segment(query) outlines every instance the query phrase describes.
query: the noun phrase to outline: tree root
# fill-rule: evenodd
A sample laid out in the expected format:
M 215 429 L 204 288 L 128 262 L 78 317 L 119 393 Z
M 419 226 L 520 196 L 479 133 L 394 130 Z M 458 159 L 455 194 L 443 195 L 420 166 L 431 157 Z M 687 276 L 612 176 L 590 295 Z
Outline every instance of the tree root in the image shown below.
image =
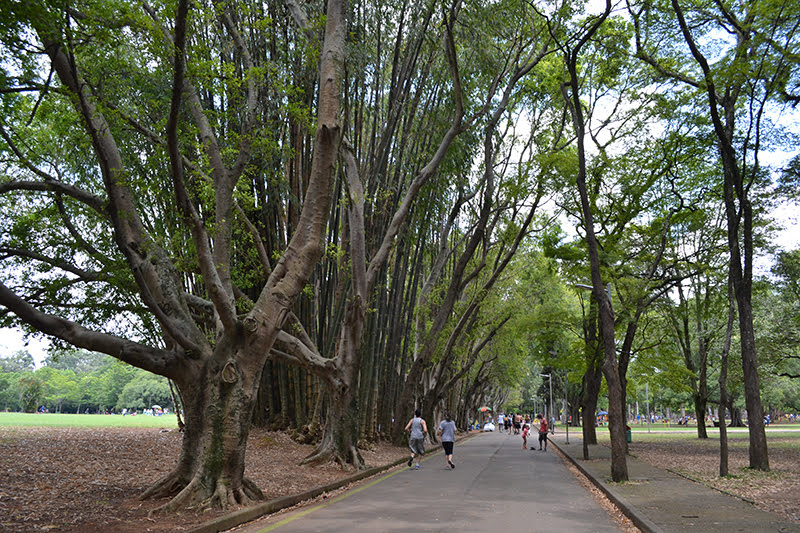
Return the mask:
M 345 453 L 338 453 L 334 446 L 330 443 L 322 443 L 311 454 L 298 463 L 300 465 L 317 465 L 326 463 L 332 461 L 338 464 L 344 468 L 353 468 L 357 470 L 362 470 L 366 468 L 363 459 L 355 446 L 348 446 Z
M 195 509 L 205 509 L 218 508 L 224 510 L 241 506 L 246 506 L 265 499 L 263 492 L 252 480 L 244 477 L 241 488 L 232 488 L 229 480 L 218 479 L 211 491 L 201 480 L 199 473 L 187 484 L 167 503 L 150 511 L 150 515 L 174 512 L 184 508 Z M 174 490 L 170 493 L 167 488 L 174 488 L 177 484 L 176 476 L 167 476 L 140 497 L 142 499 L 146 497 L 156 498 L 174 494 Z
M 176 470 L 174 470 L 160 479 L 152 486 L 143 492 L 139 497 L 140 500 L 151 499 L 157 499 L 167 497 L 173 497 L 186 487 L 189 481 Z
M 206 491 L 197 474 L 182 490 L 167 503 L 150 511 L 149 515 L 173 512 L 185 507 L 190 507 L 204 500 Z

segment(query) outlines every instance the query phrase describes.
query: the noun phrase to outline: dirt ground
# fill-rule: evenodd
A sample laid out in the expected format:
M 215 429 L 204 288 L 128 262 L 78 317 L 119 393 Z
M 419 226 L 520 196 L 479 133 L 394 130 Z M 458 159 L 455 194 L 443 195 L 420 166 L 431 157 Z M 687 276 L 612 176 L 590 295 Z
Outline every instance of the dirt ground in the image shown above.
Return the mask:
M 167 501 L 139 501 L 137 496 L 176 465 L 180 450 L 181 434 L 174 430 L 145 429 L 13 428 L 2 427 L 0 434 L 0 531 L 21 532 L 61 531 L 79 533 L 129 533 L 186 531 L 217 516 L 219 512 L 187 512 L 148 519 L 148 512 Z M 245 475 L 251 478 L 270 499 L 297 493 L 347 477 L 354 473 L 333 464 L 314 467 L 296 465 L 314 449 L 293 441 L 284 433 L 253 429 L 248 443 Z M 382 444 L 370 450 L 360 450 L 365 461 L 370 466 L 387 464 L 407 454 L 405 449 Z
M 654 442 L 638 443 L 634 441 L 629 447 L 629 453 L 654 466 L 671 471 L 749 501 L 764 510 L 780 514 L 787 519 L 800 522 L 800 457 L 798 453 L 797 438 L 789 439 L 769 437 L 768 446 L 770 472 L 762 472 L 749 469 L 748 440 L 742 436 L 729 440 L 729 477 L 719 478 L 719 439 L 711 439 L 703 441 L 695 439 L 679 442 Z
M 186 531 L 217 516 L 218 512 L 186 512 L 149 519 L 148 512 L 166 501 L 139 501 L 136 496 L 175 466 L 179 453 L 181 435 L 175 430 L 136 429 L 0 428 L 0 531 L 27 532 L 56 531 L 91 533 L 135 533 L 148 532 L 161 533 Z M 693 441 L 687 445 L 634 443 L 630 450 L 640 458 L 662 468 L 669 468 L 704 481 L 717 481 L 724 489 L 755 501 L 759 506 L 800 521 L 800 468 L 795 451 L 771 443 L 770 456 L 773 472 L 761 475 L 742 471 L 747 461 L 746 449 L 732 449 L 731 472 L 739 477 L 721 481 L 716 480 L 717 447 Z M 297 466 L 297 462 L 310 453 L 312 447 L 295 443 L 286 434 L 254 429 L 248 442 L 246 475 L 255 481 L 269 499 L 293 494 L 352 475 L 334 464 L 314 467 Z M 406 455 L 406 449 L 382 444 L 371 450 L 361 450 L 366 463 L 373 466 L 386 464 Z M 620 519 L 618 511 L 607 506 L 608 513 Z

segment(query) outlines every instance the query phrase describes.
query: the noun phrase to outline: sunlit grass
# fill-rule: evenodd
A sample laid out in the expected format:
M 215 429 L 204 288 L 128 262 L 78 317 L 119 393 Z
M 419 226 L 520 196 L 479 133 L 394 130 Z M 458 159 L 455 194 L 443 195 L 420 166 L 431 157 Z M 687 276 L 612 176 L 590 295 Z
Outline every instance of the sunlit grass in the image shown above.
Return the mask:
M 708 439 L 698 439 L 696 427 L 683 427 L 679 430 L 672 430 L 662 427 L 651 426 L 651 433 L 645 427 L 634 427 L 631 434 L 633 443 L 640 442 L 666 442 L 689 441 L 698 446 L 719 446 L 719 428 L 707 428 Z M 795 424 L 791 425 L 783 424 L 782 425 L 769 427 L 766 432 L 769 447 L 776 447 L 800 450 L 800 425 Z M 749 434 L 747 428 L 728 428 L 727 436 L 730 447 L 749 447 Z M 607 443 L 610 439 L 607 425 L 596 428 L 598 443 Z M 581 436 L 581 428 L 570 428 L 570 433 Z
M 176 416 L 172 414 L 157 416 L 140 415 L 132 416 L 93 414 L 64 414 L 42 413 L 12 413 L 0 412 L 0 427 L 84 427 L 88 428 L 105 427 L 144 427 L 173 428 L 177 426 Z

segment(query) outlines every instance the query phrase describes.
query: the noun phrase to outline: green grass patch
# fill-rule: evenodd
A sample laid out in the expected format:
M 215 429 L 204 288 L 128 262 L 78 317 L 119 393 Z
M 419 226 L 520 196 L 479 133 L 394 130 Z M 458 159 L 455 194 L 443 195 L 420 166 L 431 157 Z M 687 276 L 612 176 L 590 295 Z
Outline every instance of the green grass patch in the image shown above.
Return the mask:
M 88 428 L 109 427 L 140 427 L 163 428 L 177 428 L 176 414 L 171 414 L 159 416 L 137 415 L 129 415 L 75 414 L 29 413 L 12 413 L 0 412 L 0 427 L 83 427 Z
M 646 427 L 638 430 L 632 430 L 632 443 L 655 443 L 678 442 L 690 442 L 695 446 L 719 447 L 719 428 L 707 428 L 708 439 L 698 439 L 696 428 L 684 428 L 679 431 L 667 431 L 660 428 L 654 428 L 648 433 Z M 778 427 L 767 428 L 766 434 L 769 447 L 800 451 L 800 432 L 797 426 L 782 425 Z M 728 428 L 728 443 L 731 448 L 744 447 L 749 446 L 749 434 L 747 428 Z M 597 432 L 598 443 L 607 443 L 611 440 L 607 427 L 598 427 Z M 576 428 L 575 435 L 580 436 L 580 428 Z

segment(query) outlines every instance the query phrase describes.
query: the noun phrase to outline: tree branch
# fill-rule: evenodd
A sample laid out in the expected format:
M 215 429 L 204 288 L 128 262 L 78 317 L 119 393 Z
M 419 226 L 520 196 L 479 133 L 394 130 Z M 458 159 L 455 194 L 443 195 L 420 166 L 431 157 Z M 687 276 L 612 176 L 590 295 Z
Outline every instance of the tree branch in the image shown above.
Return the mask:
M 173 379 L 181 375 L 180 362 L 176 352 L 154 348 L 104 333 L 90 330 L 74 322 L 41 312 L 29 304 L 0 281 L 0 304 L 12 311 L 19 319 L 45 334 L 58 338 L 78 347 L 107 354 L 142 369 Z

